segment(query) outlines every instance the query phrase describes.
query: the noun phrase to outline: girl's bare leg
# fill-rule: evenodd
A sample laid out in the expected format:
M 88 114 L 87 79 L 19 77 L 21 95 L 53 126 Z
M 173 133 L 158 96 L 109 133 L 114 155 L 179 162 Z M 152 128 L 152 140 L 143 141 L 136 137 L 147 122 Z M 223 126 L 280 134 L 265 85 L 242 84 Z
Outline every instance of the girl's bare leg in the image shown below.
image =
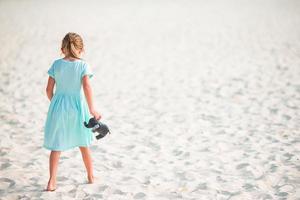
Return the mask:
M 92 160 L 90 150 L 88 147 L 79 147 L 81 152 L 83 161 L 85 165 L 87 171 L 88 179 L 89 183 L 93 183 L 94 181 L 93 171 Z
M 47 189 L 48 191 L 52 191 L 56 189 L 56 178 L 58 165 L 60 154 L 62 152 L 58 151 L 51 151 L 50 157 L 49 160 L 49 167 L 50 177 L 48 183 Z

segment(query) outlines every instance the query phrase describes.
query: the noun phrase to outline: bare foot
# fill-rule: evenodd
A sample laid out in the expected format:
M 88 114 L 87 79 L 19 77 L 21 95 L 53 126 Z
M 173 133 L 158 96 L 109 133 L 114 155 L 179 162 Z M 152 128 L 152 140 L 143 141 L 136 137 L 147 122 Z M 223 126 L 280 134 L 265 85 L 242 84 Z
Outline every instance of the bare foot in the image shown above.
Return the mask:
M 55 191 L 56 189 L 56 181 L 49 180 L 48 183 L 46 191 Z
M 94 183 L 94 176 L 92 175 L 90 176 L 88 176 L 88 183 L 90 184 Z

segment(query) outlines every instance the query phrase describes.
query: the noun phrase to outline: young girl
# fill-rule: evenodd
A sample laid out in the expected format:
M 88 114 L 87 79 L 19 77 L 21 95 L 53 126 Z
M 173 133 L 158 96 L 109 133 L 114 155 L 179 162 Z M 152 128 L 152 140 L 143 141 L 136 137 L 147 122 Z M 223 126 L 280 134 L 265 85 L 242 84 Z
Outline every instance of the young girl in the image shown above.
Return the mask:
M 79 147 L 87 172 L 88 183 L 93 183 L 94 180 L 92 162 L 90 151 L 88 147 L 94 139 L 92 131 L 84 126 L 83 122 L 89 120 L 92 115 L 98 120 L 101 118 L 100 114 L 95 110 L 93 102 L 91 86 L 89 80 L 93 75 L 89 66 L 85 61 L 80 58 L 82 53 L 84 50 L 83 40 L 77 33 L 67 33 L 62 41 L 61 50 L 65 57 L 54 61 L 48 72 L 49 76 L 46 91 L 48 97 L 51 102 L 50 103 L 44 130 L 44 142 L 43 147 L 52 151 L 51 152 L 49 160 L 49 166 L 50 176 L 46 191 L 54 191 L 56 188 L 56 178 L 58 163 L 61 151 L 64 151 L 72 148 Z M 55 83 L 56 85 L 55 93 L 53 95 L 53 90 Z M 82 88 L 83 88 L 84 94 L 83 96 Z

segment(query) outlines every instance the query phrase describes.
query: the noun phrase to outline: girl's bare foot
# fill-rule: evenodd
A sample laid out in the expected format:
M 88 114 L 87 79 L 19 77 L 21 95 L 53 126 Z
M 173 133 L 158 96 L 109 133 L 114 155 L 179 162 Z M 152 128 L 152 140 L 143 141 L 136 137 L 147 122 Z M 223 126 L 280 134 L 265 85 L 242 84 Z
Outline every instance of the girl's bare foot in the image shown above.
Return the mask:
M 94 176 L 93 175 L 89 175 L 88 178 L 88 183 L 90 184 L 94 183 Z
M 48 182 L 47 188 L 46 191 L 55 191 L 56 189 L 56 181 L 52 181 L 51 178 Z

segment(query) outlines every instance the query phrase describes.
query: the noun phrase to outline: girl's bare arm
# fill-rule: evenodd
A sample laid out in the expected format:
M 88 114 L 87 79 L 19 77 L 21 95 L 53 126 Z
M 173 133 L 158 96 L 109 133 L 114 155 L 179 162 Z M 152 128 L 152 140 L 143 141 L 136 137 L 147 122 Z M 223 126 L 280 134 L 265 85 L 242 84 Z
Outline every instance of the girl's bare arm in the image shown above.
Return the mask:
M 50 76 L 49 76 L 47 85 L 46 90 L 47 96 L 50 101 L 51 101 L 52 97 L 53 97 L 53 91 L 55 83 L 55 79 L 54 79 Z
M 90 84 L 89 78 L 88 75 L 85 75 L 84 77 L 83 75 L 82 82 L 84 93 L 86 98 L 90 113 L 98 120 L 101 118 L 101 115 L 95 110 L 93 102 L 92 91 Z

